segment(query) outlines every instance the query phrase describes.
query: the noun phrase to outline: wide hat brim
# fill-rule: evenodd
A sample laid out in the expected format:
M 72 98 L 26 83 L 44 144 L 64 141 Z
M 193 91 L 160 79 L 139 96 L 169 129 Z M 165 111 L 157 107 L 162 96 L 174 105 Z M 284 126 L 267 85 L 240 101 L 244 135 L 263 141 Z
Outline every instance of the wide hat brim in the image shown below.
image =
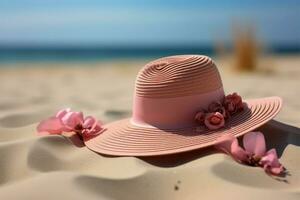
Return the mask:
M 231 134 L 237 137 L 255 129 L 275 117 L 282 107 L 282 100 L 278 97 L 268 97 L 259 99 L 245 100 L 246 105 L 246 109 L 234 115 L 226 121 L 225 127 L 217 130 L 199 130 L 199 127 L 193 127 L 178 129 L 162 129 L 155 127 L 149 127 L 134 125 L 129 118 L 110 123 L 104 126 L 105 131 L 96 137 L 86 140 L 85 143 L 88 148 L 98 153 L 116 156 L 152 156 L 172 154 L 194 150 L 215 145 L 219 137 L 225 134 Z

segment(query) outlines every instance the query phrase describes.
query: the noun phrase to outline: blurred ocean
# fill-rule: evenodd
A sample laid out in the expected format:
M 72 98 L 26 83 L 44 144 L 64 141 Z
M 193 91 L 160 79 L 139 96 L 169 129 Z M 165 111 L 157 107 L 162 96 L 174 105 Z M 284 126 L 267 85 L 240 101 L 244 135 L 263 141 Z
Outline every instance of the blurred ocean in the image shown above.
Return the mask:
M 190 46 L 152 47 L 107 47 L 103 48 L 93 47 L 45 47 L 40 48 L 34 47 L 0 47 L 0 63 L 7 63 L 30 62 L 94 62 L 106 60 L 119 59 L 135 59 L 156 58 L 164 56 L 183 54 L 204 54 L 212 57 L 215 53 L 213 46 L 201 46 L 201 47 L 197 46 Z M 278 46 L 268 50 L 269 53 L 277 54 L 291 54 L 300 53 L 300 46 L 290 47 Z

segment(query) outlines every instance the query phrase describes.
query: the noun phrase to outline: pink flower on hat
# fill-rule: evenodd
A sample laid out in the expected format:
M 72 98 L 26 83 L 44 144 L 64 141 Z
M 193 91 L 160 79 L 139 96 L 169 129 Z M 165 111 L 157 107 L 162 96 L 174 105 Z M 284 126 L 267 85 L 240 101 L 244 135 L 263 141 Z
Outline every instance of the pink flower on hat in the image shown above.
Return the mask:
M 208 112 L 214 113 L 212 112 L 218 112 L 222 114 L 225 119 L 226 117 L 226 110 L 224 106 L 219 102 L 215 102 L 217 101 L 213 102 L 208 106 Z
M 84 118 L 83 113 L 81 112 L 75 112 L 71 111 L 68 107 L 68 109 L 65 109 L 58 111 L 56 115 L 40 122 L 37 128 L 38 133 L 42 135 L 45 134 L 62 134 L 62 132 L 74 132 L 84 137 L 89 137 L 94 136 L 100 134 L 101 129 L 102 131 L 101 123 L 98 121 L 93 117 L 89 116 Z
M 242 99 L 237 93 L 233 93 L 224 97 L 224 99 L 222 103 L 218 101 L 215 101 L 209 104 L 207 109 L 197 112 L 194 118 L 194 119 L 199 125 L 203 125 L 207 127 L 208 129 L 212 130 L 216 130 L 220 128 L 225 126 L 225 118 L 226 120 L 229 118 L 234 114 L 243 110 L 244 109 Z
M 213 112 L 215 113 L 210 113 L 206 114 L 204 122 L 205 125 L 208 129 L 213 130 L 220 129 L 218 128 L 224 127 L 225 123 L 225 121 L 224 117 L 221 113 L 217 112 Z
M 279 161 L 277 155 L 276 150 L 272 149 L 266 152 L 266 147 L 264 135 L 260 132 L 250 132 L 243 136 L 243 144 L 244 148 L 240 147 L 237 139 L 232 135 L 225 135 L 218 139 L 217 143 L 216 148 L 230 155 L 238 162 L 252 166 L 259 166 L 263 168 L 266 172 L 271 174 L 278 175 L 282 173 L 285 169 Z
M 200 112 L 197 112 L 194 118 L 195 121 L 201 125 L 204 125 L 205 116 L 206 114 L 202 111 L 198 111 Z
M 234 94 L 230 94 L 226 96 L 225 95 L 224 102 L 225 103 L 223 103 L 226 110 L 229 116 L 230 115 L 235 114 L 237 112 L 242 111 L 244 107 L 243 108 L 243 104 L 241 96 L 236 93 L 232 93 Z

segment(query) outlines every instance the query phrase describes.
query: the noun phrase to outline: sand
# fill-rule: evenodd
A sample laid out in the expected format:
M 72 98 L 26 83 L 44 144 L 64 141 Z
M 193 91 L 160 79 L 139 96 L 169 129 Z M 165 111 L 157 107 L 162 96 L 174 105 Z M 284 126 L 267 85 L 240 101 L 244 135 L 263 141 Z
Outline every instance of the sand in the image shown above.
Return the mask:
M 236 199 L 300 199 L 300 130 L 300 117 L 299 113 L 300 103 L 297 97 L 300 92 L 300 70 L 299 66 L 300 60 L 298 56 L 290 57 L 286 56 L 266 59 L 257 73 L 235 73 L 230 70 L 231 62 L 225 59 L 217 59 L 226 92 L 239 92 L 245 99 L 277 95 L 282 97 L 284 101 L 283 109 L 275 119 L 264 126 L 260 128 L 265 134 L 269 148 L 276 147 L 280 156 L 281 161 L 288 171 L 288 175 L 284 177 L 274 177 L 266 175 L 262 169 L 240 165 L 224 154 L 217 153 L 211 148 L 171 156 L 142 158 L 128 157 L 108 157 L 97 154 L 84 147 L 76 147 L 66 138 L 59 136 L 39 137 L 35 135 L 35 129 L 38 122 L 54 113 L 60 108 L 69 107 L 97 117 L 106 123 L 130 116 L 135 76 L 141 66 L 149 60 L 106 62 L 85 64 L 35 64 L 29 63 L 24 66 L 12 66 L 8 64 L 0 67 L 0 178 L 0 199 L 126 199 L 130 200 L 139 199 Z

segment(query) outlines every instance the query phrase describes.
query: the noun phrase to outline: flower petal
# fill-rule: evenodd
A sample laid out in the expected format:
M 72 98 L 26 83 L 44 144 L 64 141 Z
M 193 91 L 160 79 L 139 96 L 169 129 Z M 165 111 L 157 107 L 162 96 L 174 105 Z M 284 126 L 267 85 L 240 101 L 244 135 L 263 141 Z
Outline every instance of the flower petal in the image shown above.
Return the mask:
M 231 145 L 236 138 L 232 135 L 230 134 L 226 134 L 217 139 L 215 147 L 220 150 L 228 154 L 231 154 Z
M 281 163 L 280 163 L 275 149 L 272 149 L 268 151 L 265 156 L 264 155 L 260 161 L 260 163 L 266 171 L 277 175 L 283 172 L 284 168 Z
M 83 117 L 83 113 L 81 112 L 68 112 L 62 119 L 63 122 L 66 128 L 70 131 L 74 130 L 75 129 L 77 125 L 82 125 L 84 121 Z
M 86 137 L 94 136 L 100 134 L 98 133 L 102 130 L 101 123 L 102 122 L 95 120 L 97 119 L 91 116 L 87 116 L 89 117 L 86 117 L 83 124 L 83 128 L 82 135 Z
M 62 119 L 67 113 L 71 111 L 70 108 L 66 108 L 66 109 L 59 110 L 56 114 L 56 117 Z
M 205 113 L 202 111 L 198 111 L 195 116 L 194 119 L 195 121 L 201 125 L 204 124 L 205 117 Z
M 239 162 L 247 162 L 248 159 L 247 154 L 244 149 L 239 146 L 237 138 L 236 138 L 232 135 L 225 135 L 216 140 L 217 141 L 216 148 L 232 156 L 234 160 L 238 161 Z
M 96 126 L 97 125 L 97 121 L 94 117 L 90 116 L 87 116 L 84 120 L 83 127 L 86 128 L 92 128 Z
M 60 134 L 62 133 L 64 129 L 64 125 L 61 120 L 61 119 L 54 117 L 49 117 L 51 118 L 41 121 L 37 127 L 38 134 L 42 135 L 55 134 Z
M 231 146 L 231 153 L 234 159 L 240 162 L 244 163 L 248 163 L 248 154 L 243 148 L 239 146 L 238 141 L 236 138 L 232 143 Z
M 284 170 L 284 168 L 282 165 L 278 167 L 271 167 L 269 170 L 272 174 L 277 175 L 281 174 Z
M 243 143 L 244 147 L 247 152 L 253 155 L 260 157 L 264 156 L 266 152 L 266 147 L 264 135 L 260 132 L 250 132 L 245 135 L 244 134 Z
M 221 113 L 217 112 L 213 113 L 207 113 L 205 116 L 205 118 L 204 123 L 206 127 L 210 130 L 216 130 L 220 128 L 224 127 L 225 123 L 225 121 L 224 117 Z

